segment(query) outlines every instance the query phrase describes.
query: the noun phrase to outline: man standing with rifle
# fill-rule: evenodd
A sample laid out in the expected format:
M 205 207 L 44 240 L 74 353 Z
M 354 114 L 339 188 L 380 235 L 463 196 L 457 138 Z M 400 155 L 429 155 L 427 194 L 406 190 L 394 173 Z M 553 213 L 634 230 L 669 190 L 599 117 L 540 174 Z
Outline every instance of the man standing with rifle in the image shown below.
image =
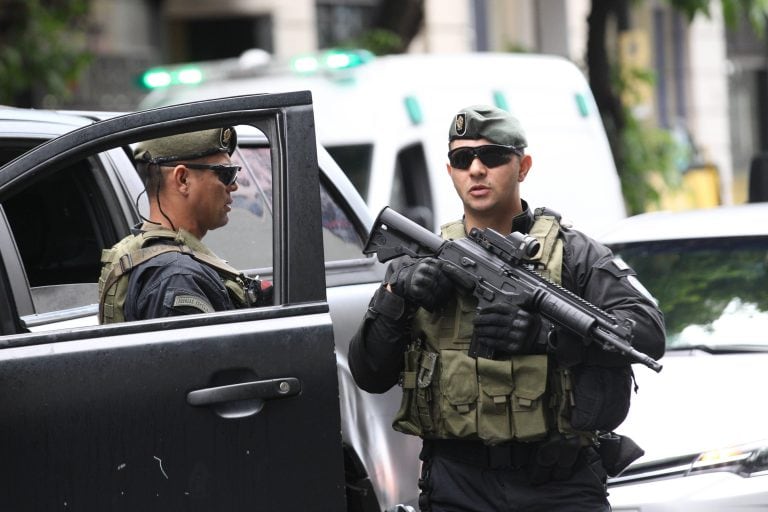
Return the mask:
M 523 130 L 515 117 L 495 107 L 476 105 L 461 110 L 453 119 L 449 134 L 448 173 L 464 205 L 463 219 L 441 226 L 442 239 L 457 240 L 480 233 L 480 245 L 496 255 L 472 259 L 464 253 L 452 258 L 446 250 L 424 252 L 377 244 L 375 238 L 383 233 L 373 229 L 367 250 L 386 260 L 398 254 L 406 254 L 393 262 L 349 348 L 349 366 L 360 388 L 379 394 L 398 384 L 403 387 L 403 401 L 392 426 L 399 431 L 423 438 L 420 507 L 422 511 L 609 511 L 605 483 L 607 474 L 615 475 L 643 452 L 631 440 L 612 433 L 628 413 L 632 382 L 631 362 L 641 361 L 659 371 L 654 361 L 664 354 L 664 318 L 631 269 L 606 248 L 583 234 L 560 224 L 560 215 L 544 207 L 532 211 L 520 196 L 520 186 L 533 165 Z M 530 273 L 563 287 L 563 294 L 585 300 L 588 323 L 574 320 L 556 304 L 543 307 L 509 270 L 514 263 L 530 267 Z M 519 256 L 499 258 L 498 246 L 527 235 L 536 240 Z M 493 287 L 494 274 L 478 271 L 478 259 L 499 269 L 501 287 Z M 497 244 L 492 236 L 503 235 Z

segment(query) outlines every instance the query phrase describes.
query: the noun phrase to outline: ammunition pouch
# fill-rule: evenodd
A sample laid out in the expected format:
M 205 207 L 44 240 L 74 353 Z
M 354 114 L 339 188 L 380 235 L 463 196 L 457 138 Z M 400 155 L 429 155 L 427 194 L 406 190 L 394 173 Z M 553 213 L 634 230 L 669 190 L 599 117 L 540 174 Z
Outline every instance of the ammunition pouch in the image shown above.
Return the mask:
M 542 439 L 550 429 L 548 418 L 549 402 L 544 398 L 547 382 L 548 360 L 546 355 L 515 356 L 504 361 L 470 357 L 462 350 L 443 350 L 437 353 L 412 347 L 405 354 L 405 365 L 400 384 L 403 388 L 403 400 L 393 422 L 393 428 L 401 432 L 427 438 L 450 439 L 480 439 L 490 446 L 512 440 L 529 441 Z
M 479 440 L 490 446 L 514 442 L 527 443 L 546 439 L 551 434 L 560 432 L 580 440 L 592 439 L 596 428 L 581 428 L 593 424 L 610 426 L 624 418 L 626 410 L 619 411 L 616 416 L 600 409 L 614 400 L 602 401 L 593 391 L 602 381 L 592 378 L 588 372 L 582 380 L 585 388 L 583 408 L 573 415 L 571 410 L 580 392 L 572 382 L 570 373 L 555 366 L 555 356 L 538 353 L 511 356 L 503 359 L 474 358 L 467 354 L 472 337 L 478 299 L 471 295 L 457 293 L 454 300 L 449 300 L 440 312 L 430 313 L 420 308 L 416 311 L 412 326 L 414 338 L 406 353 L 401 381 L 403 392 L 401 407 L 393 421 L 394 430 L 428 439 L 464 440 Z M 558 216 L 545 210 L 537 211 L 531 232 L 541 243 L 540 252 L 534 257 L 539 273 L 560 284 L 563 250 Z M 461 220 L 442 226 L 441 234 L 445 240 L 465 237 L 465 226 Z
M 531 471 L 530 478 L 532 484 L 536 485 L 555 480 L 566 480 L 572 476 L 573 469 L 584 446 L 583 438 L 579 436 L 565 436 L 559 433 L 552 433 L 547 440 L 539 444 Z
M 610 367 L 578 365 L 570 369 L 573 381 L 574 404 L 571 410 L 570 423 L 574 429 L 584 431 L 611 431 L 618 427 L 625 419 L 629 411 L 633 377 L 631 366 Z

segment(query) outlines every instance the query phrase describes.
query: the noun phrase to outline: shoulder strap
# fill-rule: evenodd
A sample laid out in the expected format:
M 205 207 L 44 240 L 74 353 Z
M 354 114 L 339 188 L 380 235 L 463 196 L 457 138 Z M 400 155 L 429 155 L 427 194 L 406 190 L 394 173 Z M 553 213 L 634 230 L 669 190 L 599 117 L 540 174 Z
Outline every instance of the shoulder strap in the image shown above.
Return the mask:
M 118 280 L 137 266 L 155 257 L 168 252 L 183 252 L 181 247 L 169 244 L 158 244 L 144 247 L 148 240 L 154 238 L 168 238 L 161 235 L 147 237 L 143 234 L 130 236 L 111 249 L 102 251 L 101 261 L 109 267 L 106 273 L 100 280 L 100 290 L 99 305 L 104 304 L 106 296 Z
M 241 275 L 239 271 L 214 254 L 199 240 L 190 233 L 182 229 L 175 231 L 164 228 L 154 228 L 143 233 L 144 241 L 139 252 L 154 248 L 156 245 L 145 247 L 152 239 L 161 239 L 170 240 L 172 244 L 161 244 L 167 247 L 173 247 L 168 250 L 176 250 L 182 253 L 187 254 L 199 261 L 212 267 L 229 277 L 235 278 Z M 168 251 L 159 251 L 158 254 L 141 254 L 135 255 L 141 262 L 135 262 L 133 267 L 153 257 Z
M 100 280 L 99 301 L 100 306 L 106 302 L 106 297 L 110 290 L 119 280 L 123 276 L 138 266 L 157 256 L 170 252 L 177 252 L 186 254 L 218 271 L 221 275 L 229 280 L 241 281 L 242 274 L 212 253 L 198 240 L 194 236 L 183 230 L 173 231 L 163 228 L 152 228 L 137 235 L 128 237 L 111 249 L 102 251 L 102 262 L 110 267 Z M 148 245 L 151 241 L 159 239 L 165 240 L 171 243 L 163 243 Z M 233 288 L 238 298 L 244 299 L 238 291 Z
M 449 240 L 453 240 L 466 237 L 466 230 L 462 219 L 451 222 L 447 223 L 441 226 L 441 235 L 443 239 Z
M 530 235 L 535 237 L 542 246 L 536 256 L 531 260 L 540 262 L 545 269 L 542 273 L 550 280 L 560 285 L 562 278 L 563 246 L 562 239 L 559 238 L 560 228 L 560 216 L 555 212 L 542 208 L 537 208 L 535 212 L 534 222 L 529 232 Z

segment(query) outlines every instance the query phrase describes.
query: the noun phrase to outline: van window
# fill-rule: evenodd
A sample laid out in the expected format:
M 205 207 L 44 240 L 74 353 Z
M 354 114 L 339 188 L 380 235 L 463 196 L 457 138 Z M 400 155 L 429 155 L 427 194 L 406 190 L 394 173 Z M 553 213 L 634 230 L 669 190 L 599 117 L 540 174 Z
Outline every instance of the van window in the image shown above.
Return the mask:
M 218 255 L 240 270 L 247 271 L 272 267 L 272 181 L 270 147 L 240 146 L 231 159 L 243 168 L 238 179 L 238 190 L 233 193 L 233 202 L 228 224 L 223 228 L 209 232 L 206 236 L 205 243 Z M 325 262 L 361 258 L 364 242 L 339 199 L 331 193 L 334 187 L 321 181 L 321 202 L 323 221 L 324 254 Z
M 368 192 L 371 171 L 373 146 L 369 144 L 326 146 L 327 150 L 352 183 L 364 201 L 368 201 Z
M 325 177 L 321 174 L 320 188 L 324 251 L 324 258 L 327 262 L 362 258 L 364 242 L 351 220 L 346 208 L 346 204 L 340 200 L 332 193 L 335 189 L 325 181 Z
M 407 217 L 425 227 L 431 230 L 434 220 L 434 211 L 427 165 L 423 146 L 419 144 L 414 144 L 403 149 L 398 153 L 389 205 Z

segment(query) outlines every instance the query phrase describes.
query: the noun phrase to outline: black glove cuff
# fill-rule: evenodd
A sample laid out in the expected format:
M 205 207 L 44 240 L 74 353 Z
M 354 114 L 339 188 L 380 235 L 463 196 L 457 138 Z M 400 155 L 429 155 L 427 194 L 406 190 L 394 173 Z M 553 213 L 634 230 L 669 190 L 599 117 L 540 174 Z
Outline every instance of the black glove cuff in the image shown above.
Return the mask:
M 408 318 L 412 312 L 412 308 L 407 303 L 405 299 L 385 289 L 385 285 L 381 285 L 375 292 L 370 308 L 373 312 L 395 321 L 402 321 Z

